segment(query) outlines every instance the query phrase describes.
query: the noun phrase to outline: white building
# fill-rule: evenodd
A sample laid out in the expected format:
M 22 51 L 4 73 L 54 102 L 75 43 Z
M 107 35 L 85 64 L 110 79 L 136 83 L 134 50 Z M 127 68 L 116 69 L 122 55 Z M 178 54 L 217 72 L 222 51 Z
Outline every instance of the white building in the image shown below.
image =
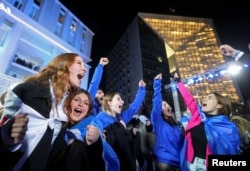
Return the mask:
M 83 59 L 86 64 L 87 73 L 82 83 L 81 88 L 87 88 L 87 82 L 88 84 L 90 66 L 88 64 L 91 60 L 91 50 L 94 33 L 62 4 L 59 0 L 0 0 L 0 96 L 12 83 L 16 83 L 25 77 L 35 73 L 48 64 L 51 60 L 51 59 L 59 54 L 66 52 L 73 52 L 79 54 Z

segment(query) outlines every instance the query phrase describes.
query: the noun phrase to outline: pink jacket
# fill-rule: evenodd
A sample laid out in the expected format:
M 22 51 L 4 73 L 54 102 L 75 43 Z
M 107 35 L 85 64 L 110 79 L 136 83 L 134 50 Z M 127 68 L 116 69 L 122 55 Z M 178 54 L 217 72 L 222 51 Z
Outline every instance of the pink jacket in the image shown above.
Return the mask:
M 198 105 L 195 100 L 194 98 L 189 91 L 182 82 L 179 82 L 178 85 L 179 92 L 180 92 L 183 98 L 186 105 L 190 111 L 192 115 L 192 116 L 190 119 L 186 128 L 185 135 L 186 141 L 187 139 L 187 143 L 185 151 L 185 157 L 189 163 L 193 162 L 194 158 L 194 151 L 192 139 L 190 130 L 201 123 L 202 121 L 201 115 L 199 114 Z M 208 155 L 212 154 L 212 153 L 208 145 L 207 144 L 206 155 L 206 159 L 208 159 Z

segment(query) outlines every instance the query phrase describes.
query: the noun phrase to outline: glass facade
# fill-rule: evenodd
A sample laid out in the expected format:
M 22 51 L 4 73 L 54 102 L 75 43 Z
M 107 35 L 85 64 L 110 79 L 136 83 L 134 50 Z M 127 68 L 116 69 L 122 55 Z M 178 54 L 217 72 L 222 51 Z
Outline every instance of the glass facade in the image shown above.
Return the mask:
M 189 86 L 190 91 L 200 99 L 205 95 L 211 91 L 216 91 L 231 98 L 233 102 L 240 102 L 240 93 L 237 89 L 237 86 L 231 75 L 214 75 L 213 79 L 206 77 L 207 70 L 211 74 L 215 74 L 216 70 L 226 62 L 224 58 L 220 53 L 219 49 L 218 49 L 220 42 L 211 19 L 208 19 L 185 17 L 164 15 L 144 14 L 142 13 L 138 15 L 157 33 L 158 33 L 167 45 L 166 48 L 168 59 L 170 66 L 170 72 L 178 71 L 183 81 L 193 77 L 197 78 L 201 76 L 195 83 Z M 170 47 L 172 51 L 168 51 Z
M 239 103 L 241 95 L 233 78 L 229 75 L 217 75 L 210 79 L 207 74 L 210 70 L 210 74 L 221 66 L 226 63 L 225 59 L 220 53 L 218 49 L 220 42 L 211 19 L 196 18 L 143 13 L 139 13 L 131 23 L 109 55 L 110 62 L 107 68 L 106 92 L 115 91 L 120 92 L 125 102 L 125 108 L 133 101 L 138 87 L 139 80 L 142 79 L 146 82 L 147 93 L 145 101 L 149 107 L 152 102 L 153 88 L 153 79 L 158 73 L 162 73 L 163 75 L 163 99 L 167 101 L 173 106 L 173 95 L 171 90 L 168 86 L 170 82 L 170 76 L 174 71 L 178 71 L 182 80 L 186 83 L 189 78 L 203 76 L 193 84 L 186 85 L 197 100 L 201 100 L 205 95 L 211 91 L 216 91 L 231 98 L 234 103 Z M 181 108 L 184 103 L 180 100 Z

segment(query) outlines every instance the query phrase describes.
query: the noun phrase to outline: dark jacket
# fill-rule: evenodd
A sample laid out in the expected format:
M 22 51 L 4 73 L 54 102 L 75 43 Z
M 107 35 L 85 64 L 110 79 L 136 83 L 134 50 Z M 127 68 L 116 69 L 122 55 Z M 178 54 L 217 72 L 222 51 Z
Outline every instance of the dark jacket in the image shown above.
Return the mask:
M 136 171 L 136 152 L 134 143 L 134 139 L 132 133 L 125 128 L 120 122 L 116 122 L 112 124 L 105 128 L 106 139 L 107 141 L 112 147 L 116 153 L 119 159 L 120 163 L 120 171 Z
M 102 141 L 100 137 L 99 140 L 95 143 L 91 145 L 87 145 L 86 141 L 82 142 L 82 141 L 76 139 L 69 145 L 67 145 L 65 140 L 64 148 L 61 154 L 55 159 L 57 160 L 52 160 L 52 162 L 48 164 L 48 169 L 47 167 L 46 171 L 53 171 L 57 170 L 64 171 L 105 171 L 105 165 L 104 161 L 102 157 L 103 148 L 102 145 Z
M 39 142 L 35 148 L 25 162 L 21 169 L 21 170 L 26 171 L 43 171 L 46 166 L 47 160 L 53 160 L 53 157 L 59 153 L 63 147 L 64 136 L 66 131 L 66 127 L 61 129 L 54 143 L 52 145 L 53 130 L 47 127 L 47 129 Z M 39 112 L 43 117 L 48 118 L 52 107 L 49 80 L 46 80 L 43 84 L 38 81 L 26 83 L 22 83 L 13 88 L 13 92 L 21 99 L 23 103 L 29 106 Z M 0 157 L 0 161 L 1 169 L 6 171 L 11 170 L 10 167 L 13 167 L 20 158 L 21 153 L 19 150 L 15 152 L 11 152 L 1 151 Z M 50 154 L 52 149 L 53 149 L 53 154 Z

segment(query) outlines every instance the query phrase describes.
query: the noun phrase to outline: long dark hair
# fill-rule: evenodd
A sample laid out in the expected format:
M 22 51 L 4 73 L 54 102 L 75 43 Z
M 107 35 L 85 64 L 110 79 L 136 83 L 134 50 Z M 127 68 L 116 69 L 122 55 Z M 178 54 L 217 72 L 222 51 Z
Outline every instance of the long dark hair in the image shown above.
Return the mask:
M 178 125 L 176 121 L 173 116 L 164 116 L 162 112 L 162 116 L 165 122 L 167 122 L 169 125 L 174 126 Z
M 69 116 L 72 111 L 71 104 L 71 103 L 75 96 L 82 93 L 86 95 L 87 95 L 89 102 L 89 109 L 87 113 L 86 117 L 92 114 L 93 112 L 93 102 L 89 93 L 89 92 L 83 89 L 77 89 L 77 90 L 70 92 L 66 99 L 65 98 L 64 107 L 64 112 L 67 114 L 69 122 L 70 120 Z

